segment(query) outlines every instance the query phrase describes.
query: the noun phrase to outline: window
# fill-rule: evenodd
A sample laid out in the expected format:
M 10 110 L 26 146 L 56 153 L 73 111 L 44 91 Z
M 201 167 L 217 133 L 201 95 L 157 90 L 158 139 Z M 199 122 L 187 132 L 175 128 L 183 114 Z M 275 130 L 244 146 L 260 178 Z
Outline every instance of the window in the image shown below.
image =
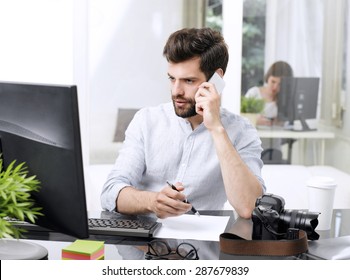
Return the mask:
M 259 86 L 263 85 L 264 67 L 265 38 L 266 14 L 266 0 L 244 0 L 243 9 L 243 19 L 242 42 L 242 73 L 241 92 L 243 96 L 246 93 L 248 89 L 254 86 Z
M 208 0 L 207 2 L 206 13 L 205 22 L 205 26 L 221 32 L 222 30 L 222 4 L 222 0 Z

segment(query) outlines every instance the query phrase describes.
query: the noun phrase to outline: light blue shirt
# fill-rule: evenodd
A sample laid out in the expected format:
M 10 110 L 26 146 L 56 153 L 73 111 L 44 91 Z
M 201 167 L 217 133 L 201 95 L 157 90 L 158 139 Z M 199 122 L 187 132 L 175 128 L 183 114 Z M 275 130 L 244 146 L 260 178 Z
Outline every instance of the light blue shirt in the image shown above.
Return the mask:
M 125 141 L 113 168 L 102 190 L 101 199 L 102 208 L 111 211 L 115 210 L 116 199 L 121 189 L 128 185 L 143 190 L 158 192 L 167 185 L 166 181 L 173 183 L 182 182 L 185 188 L 184 193 L 189 201 L 199 210 L 221 210 L 227 200 L 219 162 L 211 135 L 202 122 L 194 131 L 187 120 L 176 115 L 172 103 L 168 103 L 154 107 L 142 109 L 136 113 L 125 134 Z M 243 160 L 265 188 L 261 174 L 262 162 L 260 158 L 262 150 L 260 139 L 255 128 L 243 118 L 221 108 L 221 121 L 227 132 L 231 141 Z

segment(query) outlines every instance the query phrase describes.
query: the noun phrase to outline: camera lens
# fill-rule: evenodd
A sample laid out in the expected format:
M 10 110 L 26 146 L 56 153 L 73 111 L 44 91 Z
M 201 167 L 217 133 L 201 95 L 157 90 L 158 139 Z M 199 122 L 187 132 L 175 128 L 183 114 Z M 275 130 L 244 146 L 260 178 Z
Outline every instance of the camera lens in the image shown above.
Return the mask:
M 285 210 L 280 213 L 280 230 L 285 231 L 289 228 L 298 228 L 303 230 L 307 233 L 308 239 L 312 240 L 316 240 L 319 239 L 319 234 L 318 234 L 314 231 L 318 224 L 318 217 L 319 213 L 311 212 L 307 212 L 299 210 Z

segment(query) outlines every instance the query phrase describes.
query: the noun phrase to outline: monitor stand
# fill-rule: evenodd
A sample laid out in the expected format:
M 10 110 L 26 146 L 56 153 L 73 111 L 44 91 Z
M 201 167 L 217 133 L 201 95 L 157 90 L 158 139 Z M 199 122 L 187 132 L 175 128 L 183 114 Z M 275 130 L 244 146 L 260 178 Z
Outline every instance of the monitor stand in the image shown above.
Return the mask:
M 299 119 L 301 123 L 301 129 L 294 129 L 293 127 L 292 131 L 300 132 L 311 131 L 315 131 L 318 129 L 314 128 L 315 129 L 310 128 L 305 119 L 301 117 Z
M 14 239 L 0 239 L 0 259 L 3 260 L 48 260 L 48 250 L 42 246 L 38 244 L 31 242 Z

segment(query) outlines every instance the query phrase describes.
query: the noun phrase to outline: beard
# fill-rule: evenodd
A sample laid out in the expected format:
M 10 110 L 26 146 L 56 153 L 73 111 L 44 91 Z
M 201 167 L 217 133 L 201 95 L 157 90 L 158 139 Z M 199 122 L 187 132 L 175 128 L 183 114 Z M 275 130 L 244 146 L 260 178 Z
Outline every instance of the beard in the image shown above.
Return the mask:
M 196 108 L 196 104 L 194 99 L 187 99 L 179 98 L 176 96 L 172 98 L 174 109 L 177 116 L 184 118 L 189 118 L 197 115 Z M 178 100 L 182 102 L 187 102 L 180 107 L 179 108 L 176 104 L 176 100 Z

